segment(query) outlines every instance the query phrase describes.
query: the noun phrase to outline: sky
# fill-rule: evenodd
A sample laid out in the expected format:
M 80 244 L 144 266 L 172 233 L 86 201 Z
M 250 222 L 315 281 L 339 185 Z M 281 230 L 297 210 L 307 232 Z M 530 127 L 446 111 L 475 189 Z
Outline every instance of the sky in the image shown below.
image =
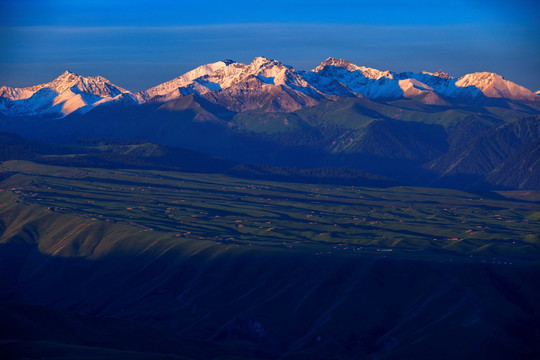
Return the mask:
M 442 70 L 456 77 L 478 71 L 494 72 L 533 91 L 540 89 L 540 0 L 459 0 L 455 1 L 401 0 L 367 1 L 363 0 L 303 1 L 288 0 L 240 1 L 133 0 L 129 1 L 79 0 L 0 0 L 0 86 L 24 87 L 50 81 L 66 70 L 86 76 L 102 75 L 117 85 L 132 91 L 140 91 L 172 79 L 200 65 L 226 59 L 247 63 L 259 55 L 278 60 L 299 70 L 310 70 L 329 57 L 343 58 L 359 65 L 398 72 L 409 71 L 417 72 Z

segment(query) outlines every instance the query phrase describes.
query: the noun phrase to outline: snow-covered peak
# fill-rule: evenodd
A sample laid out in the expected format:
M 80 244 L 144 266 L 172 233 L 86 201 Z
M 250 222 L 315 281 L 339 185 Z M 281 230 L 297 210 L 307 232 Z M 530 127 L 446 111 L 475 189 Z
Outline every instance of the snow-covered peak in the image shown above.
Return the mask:
M 394 75 L 391 71 L 387 70 L 382 71 L 376 69 L 363 66 L 360 66 L 360 70 L 364 75 L 366 77 L 371 79 L 378 80 L 382 78 L 393 79 L 394 79 Z
M 46 87 L 59 93 L 59 94 L 69 90 L 75 93 L 82 93 L 95 96 L 112 98 L 124 93 L 128 93 L 130 92 L 112 83 L 107 79 L 101 76 L 87 77 L 81 76 L 71 72 L 67 71 L 51 82 L 46 85 Z
M 324 61 L 311 71 L 315 73 L 323 73 L 327 75 L 332 76 L 336 73 L 344 73 L 342 72 L 358 73 L 354 75 L 360 75 L 366 78 L 374 80 L 378 80 L 383 77 L 393 79 L 394 77 L 393 73 L 389 71 L 383 71 L 363 66 L 359 66 L 351 62 L 346 60 L 330 57 Z
M 489 72 L 476 72 L 474 73 L 466 74 L 458 79 L 459 86 L 467 86 L 481 84 L 485 84 L 492 83 L 496 81 L 504 80 L 502 76 L 495 73 Z
M 375 69 L 357 65 L 346 60 L 333 58 L 332 57 L 327 59 L 311 71 L 304 74 L 305 79 L 313 86 L 323 93 L 328 95 L 347 96 L 361 96 L 369 98 L 388 98 L 399 97 L 401 93 L 398 83 L 394 78 L 394 74 L 389 71 L 382 71 Z
M 332 57 L 329 57 L 318 65 L 317 67 L 312 70 L 312 72 L 319 72 L 323 70 L 328 67 L 335 67 L 342 68 L 348 71 L 355 71 L 360 69 L 360 67 L 353 63 L 349 61 Z
M 451 77 L 448 73 L 441 71 L 443 70 L 438 70 L 437 72 L 433 73 L 425 71 L 422 71 L 422 74 L 434 76 L 443 79 L 452 79 L 452 75 Z
M 216 72 L 234 63 L 234 62 L 219 61 L 217 62 L 208 64 L 200 66 L 172 80 L 157 86 L 167 86 L 180 87 L 191 82 L 195 79 L 216 74 Z
M 133 102 L 135 98 L 130 92 L 112 83 L 103 76 L 85 77 L 66 71 L 50 82 L 25 88 L 18 88 L 4 87 L 0 88 L 0 96 L 7 99 L 2 109 L 4 113 L 21 115 L 46 114 L 56 114 L 67 115 L 82 108 L 87 111 L 96 106 L 111 101 L 126 101 Z
M 179 77 L 138 94 L 139 99 L 143 101 L 166 101 L 190 94 L 204 95 L 214 91 L 223 90 L 241 84 L 246 84 L 254 81 L 266 86 L 279 85 L 292 86 L 298 88 L 309 87 L 309 85 L 292 67 L 282 64 L 281 62 L 263 57 L 257 57 L 249 64 L 245 64 L 239 63 L 229 60 L 201 66 Z
M 468 74 L 458 79 L 455 85 L 458 87 L 467 87 L 471 86 L 476 88 L 482 92 L 486 97 L 501 98 L 506 98 L 518 100 L 535 100 L 536 96 L 533 92 L 525 88 L 505 79 L 499 74 L 488 72 L 478 72 L 474 73 Z
M 234 63 L 230 61 L 219 61 L 214 63 L 203 65 L 196 68 L 175 79 L 175 80 L 179 80 L 184 82 L 188 82 L 201 77 L 206 76 L 212 76 L 218 71 Z
M 266 66 L 270 65 L 281 65 L 281 63 L 279 61 L 266 58 L 266 57 L 259 56 L 259 57 L 254 58 L 250 64 L 249 63 L 250 67 L 255 68 L 259 68 L 266 65 Z
M 50 82 L 46 84 L 46 87 L 56 91 L 60 92 L 64 91 L 70 87 L 75 85 L 82 80 L 84 81 L 82 77 L 67 70 L 59 76 Z
M 239 66 L 244 64 L 239 64 L 232 60 L 224 60 L 200 66 L 178 77 L 137 94 L 140 101 L 147 101 L 157 99 L 164 101 L 191 93 L 196 93 L 203 94 L 212 91 L 222 89 L 220 82 L 213 81 L 217 78 L 223 78 L 237 72 Z
M 11 100 L 19 100 L 26 99 L 30 97 L 35 93 L 47 85 L 48 84 L 43 84 L 24 88 L 17 88 L 5 86 L 0 87 L 0 98 L 5 98 Z
M 307 83 L 300 84 L 303 80 L 292 67 L 285 65 L 279 61 L 262 57 L 257 57 L 251 62 L 242 75 L 242 77 L 254 76 L 264 83 L 271 85 L 285 85 L 292 82 L 297 86 L 308 86 Z
M 71 78 L 78 77 L 79 75 L 75 73 L 68 70 L 65 70 L 62 74 L 55 79 L 56 80 L 68 80 Z
M 260 70 L 276 68 L 279 69 L 293 69 L 289 66 L 287 66 L 276 60 L 264 58 L 265 57 L 256 57 L 249 65 L 250 72 L 251 71 L 256 71 Z

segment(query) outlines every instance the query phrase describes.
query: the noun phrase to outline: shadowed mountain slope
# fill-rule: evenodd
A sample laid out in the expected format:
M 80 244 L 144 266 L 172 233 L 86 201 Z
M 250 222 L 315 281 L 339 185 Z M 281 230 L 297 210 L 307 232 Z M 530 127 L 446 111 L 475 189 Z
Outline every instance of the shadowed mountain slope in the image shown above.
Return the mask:
M 505 183 L 504 177 L 514 178 L 513 183 L 518 186 L 534 186 L 534 182 L 528 180 L 536 169 L 535 146 L 540 138 L 540 117 L 527 117 L 503 124 L 482 133 L 471 141 L 454 149 L 427 165 L 428 169 L 433 170 L 440 175 L 444 187 L 444 179 L 455 179 L 459 175 L 466 175 L 481 181 L 485 179 L 495 185 Z

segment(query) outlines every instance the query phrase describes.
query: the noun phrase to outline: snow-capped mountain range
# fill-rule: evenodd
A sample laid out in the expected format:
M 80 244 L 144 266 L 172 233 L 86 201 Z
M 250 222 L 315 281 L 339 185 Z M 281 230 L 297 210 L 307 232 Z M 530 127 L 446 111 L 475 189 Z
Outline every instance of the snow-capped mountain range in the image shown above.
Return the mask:
M 0 87 L 0 112 L 7 116 L 52 115 L 62 117 L 74 112 L 86 112 L 100 105 L 114 103 L 141 104 L 171 101 L 192 94 L 203 97 L 230 110 L 238 112 L 259 109 L 271 112 L 288 112 L 315 105 L 324 99 L 335 100 L 341 97 L 362 97 L 378 101 L 388 101 L 405 98 L 432 105 L 446 105 L 455 101 L 468 103 L 485 98 L 501 98 L 513 101 L 540 101 L 539 95 L 494 73 L 484 72 L 471 73 L 456 79 L 443 72 L 398 73 L 359 66 L 345 60 L 329 58 L 310 71 L 299 71 L 278 61 L 257 57 L 248 65 L 229 60 L 203 65 L 174 79 L 141 92 L 134 94 L 112 83 L 101 76 L 83 77 L 67 71 L 51 82 L 26 88 Z

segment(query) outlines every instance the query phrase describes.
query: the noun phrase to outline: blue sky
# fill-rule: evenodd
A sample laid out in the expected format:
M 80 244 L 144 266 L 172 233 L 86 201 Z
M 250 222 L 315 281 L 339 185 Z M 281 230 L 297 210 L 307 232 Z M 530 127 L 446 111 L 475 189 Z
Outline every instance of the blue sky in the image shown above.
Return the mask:
M 336 0 L 332 1 L 233 1 L 139 1 L 95 1 L 0 0 L 0 85 L 25 86 L 50 81 L 66 69 L 85 75 L 103 75 L 118 85 L 133 91 L 142 90 L 173 78 L 199 65 L 224 59 L 231 59 L 245 63 L 260 55 L 279 60 L 300 70 L 311 69 L 329 56 L 347 59 L 357 64 L 393 71 L 435 71 L 441 69 L 457 77 L 476 71 L 493 71 L 534 91 L 540 90 L 540 2 L 531 0 L 497 1 L 399 1 L 395 0 L 365 1 Z

